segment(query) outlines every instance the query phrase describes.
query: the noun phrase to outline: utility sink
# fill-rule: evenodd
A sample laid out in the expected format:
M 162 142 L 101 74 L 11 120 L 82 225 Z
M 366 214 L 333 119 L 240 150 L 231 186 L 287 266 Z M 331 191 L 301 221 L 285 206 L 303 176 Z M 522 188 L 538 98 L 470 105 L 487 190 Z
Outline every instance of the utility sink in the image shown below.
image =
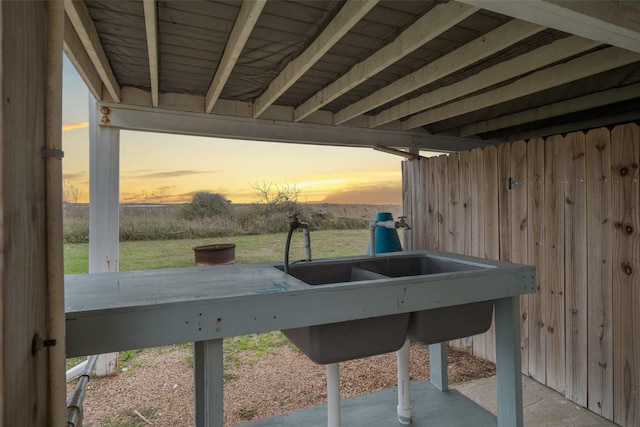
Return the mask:
M 490 328 L 494 301 L 481 301 L 467 304 L 421 311 L 284 330 L 282 331 L 305 355 L 318 364 L 333 363 L 395 351 L 402 346 L 408 335 L 411 339 L 428 344 L 441 342 L 482 333 Z M 295 263 L 289 266 L 289 274 L 311 286 L 346 283 L 366 280 L 381 281 L 411 276 L 446 274 L 448 278 L 452 275 L 490 267 L 475 263 L 466 263 L 428 254 L 396 254 Z M 283 271 L 284 266 L 275 266 Z
M 398 350 L 405 343 L 410 313 L 353 320 L 313 326 L 282 330 L 283 334 L 301 351 L 317 364 L 329 364 L 386 353 Z M 389 277 L 377 273 L 346 264 L 331 267 L 323 266 L 319 268 L 313 263 L 290 266 L 289 274 L 311 285 L 372 280 L 383 280 Z

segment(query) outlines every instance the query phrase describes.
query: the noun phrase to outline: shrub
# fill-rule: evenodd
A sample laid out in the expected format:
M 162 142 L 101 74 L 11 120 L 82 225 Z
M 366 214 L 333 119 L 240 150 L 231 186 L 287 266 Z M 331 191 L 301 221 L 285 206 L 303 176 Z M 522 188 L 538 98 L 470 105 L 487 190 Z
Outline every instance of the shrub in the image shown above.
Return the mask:
M 222 195 L 217 193 L 202 192 L 198 192 L 193 195 L 192 201 L 189 204 L 184 206 L 182 210 L 182 216 L 187 219 L 208 218 L 231 212 L 231 202 Z

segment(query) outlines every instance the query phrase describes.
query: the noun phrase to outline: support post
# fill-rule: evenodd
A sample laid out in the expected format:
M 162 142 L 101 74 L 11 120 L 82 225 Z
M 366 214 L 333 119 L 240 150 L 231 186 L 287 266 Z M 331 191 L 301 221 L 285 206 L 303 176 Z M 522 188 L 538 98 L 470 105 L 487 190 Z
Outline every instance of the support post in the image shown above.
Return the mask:
M 433 385 L 441 391 L 448 391 L 448 373 L 447 368 L 448 364 L 447 353 L 447 342 L 429 345 L 430 380 Z
M 498 427 L 523 427 L 523 419 L 521 363 L 519 307 L 519 296 L 496 300 L 495 309 L 496 344 L 496 367 L 498 423 Z
M 410 385 L 410 340 L 407 339 L 401 349 L 396 352 L 397 359 L 398 395 L 398 401 L 397 410 L 398 420 L 401 424 L 406 425 L 411 424 L 411 408 Z
M 328 421 L 327 423 L 328 427 L 340 427 L 341 423 L 340 410 L 340 384 L 339 363 L 326 364 L 327 368 L 327 405 Z
M 223 339 L 216 339 L 214 340 L 194 342 L 194 383 L 195 427 L 223 427 Z
M 99 111 L 95 99 L 89 95 L 90 175 L 90 216 L 89 239 L 89 273 L 108 272 L 118 272 L 119 251 L 119 129 L 106 126 L 99 125 L 102 115 Z M 96 374 L 99 376 L 115 374 L 117 370 L 117 353 L 110 353 L 100 356 L 96 364 Z

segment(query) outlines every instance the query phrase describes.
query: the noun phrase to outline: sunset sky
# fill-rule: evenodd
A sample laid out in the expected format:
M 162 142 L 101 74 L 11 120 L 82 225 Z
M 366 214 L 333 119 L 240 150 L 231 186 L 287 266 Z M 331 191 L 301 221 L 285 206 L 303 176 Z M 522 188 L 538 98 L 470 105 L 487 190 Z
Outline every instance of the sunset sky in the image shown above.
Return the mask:
M 294 186 L 298 193 L 300 202 L 391 204 L 401 204 L 401 158 L 396 156 L 364 148 L 333 147 L 232 140 L 152 133 L 121 131 L 120 142 L 120 200 L 124 203 L 173 203 L 188 202 L 195 191 L 219 192 L 235 203 L 249 203 L 259 201 L 253 186 L 267 184 Z M 65 56 L 63 91 L 63 148 L 65 152 L 63 171 L 66 188 L 73 189 L 70 202 L 88 202 L 89 195 L 88 178 L 89 167 L 88 90 Z

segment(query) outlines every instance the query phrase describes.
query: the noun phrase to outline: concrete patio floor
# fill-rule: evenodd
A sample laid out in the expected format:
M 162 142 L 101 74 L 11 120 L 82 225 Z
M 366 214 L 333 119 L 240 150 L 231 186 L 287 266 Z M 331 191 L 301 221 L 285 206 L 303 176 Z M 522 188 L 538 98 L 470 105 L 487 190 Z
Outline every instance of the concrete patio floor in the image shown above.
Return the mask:
M 426 381 L 411 382 L 413 427 L 465 427 L 496 426 L 496 384 L 495 377 L 454 384 L 449 392 L 442 393 Z M 607 427 L 616 425 L 566 399 L 558 393 L 540 384 L 528 377 L 523 377 L 523 392 L 524 422 L 525 426 L 547 427 L 574 426 L 592 426 Z M 344 427 L 352 427 L 402 426 L 396 418 L 397 393 L 394 387 L 365 395 L 343 400 L 341 404 L 341 420 Z M 245 427 L 323 427 L 327 425 L 326 405 L 321 405 L 277 416 L 242 424 Z
M 561 394 L 541 384 L 527 376 L 523 376 L 523 402 L 524 422 L 526 426 L 546 427 L 567 426 L 585 427 L 589 426 L 608 427 L 617 425 L 567 399 Z M 452 385 L 452 387 L 492 413 L 496 414 L 496 386 L 495 377 L 491 377 Z

